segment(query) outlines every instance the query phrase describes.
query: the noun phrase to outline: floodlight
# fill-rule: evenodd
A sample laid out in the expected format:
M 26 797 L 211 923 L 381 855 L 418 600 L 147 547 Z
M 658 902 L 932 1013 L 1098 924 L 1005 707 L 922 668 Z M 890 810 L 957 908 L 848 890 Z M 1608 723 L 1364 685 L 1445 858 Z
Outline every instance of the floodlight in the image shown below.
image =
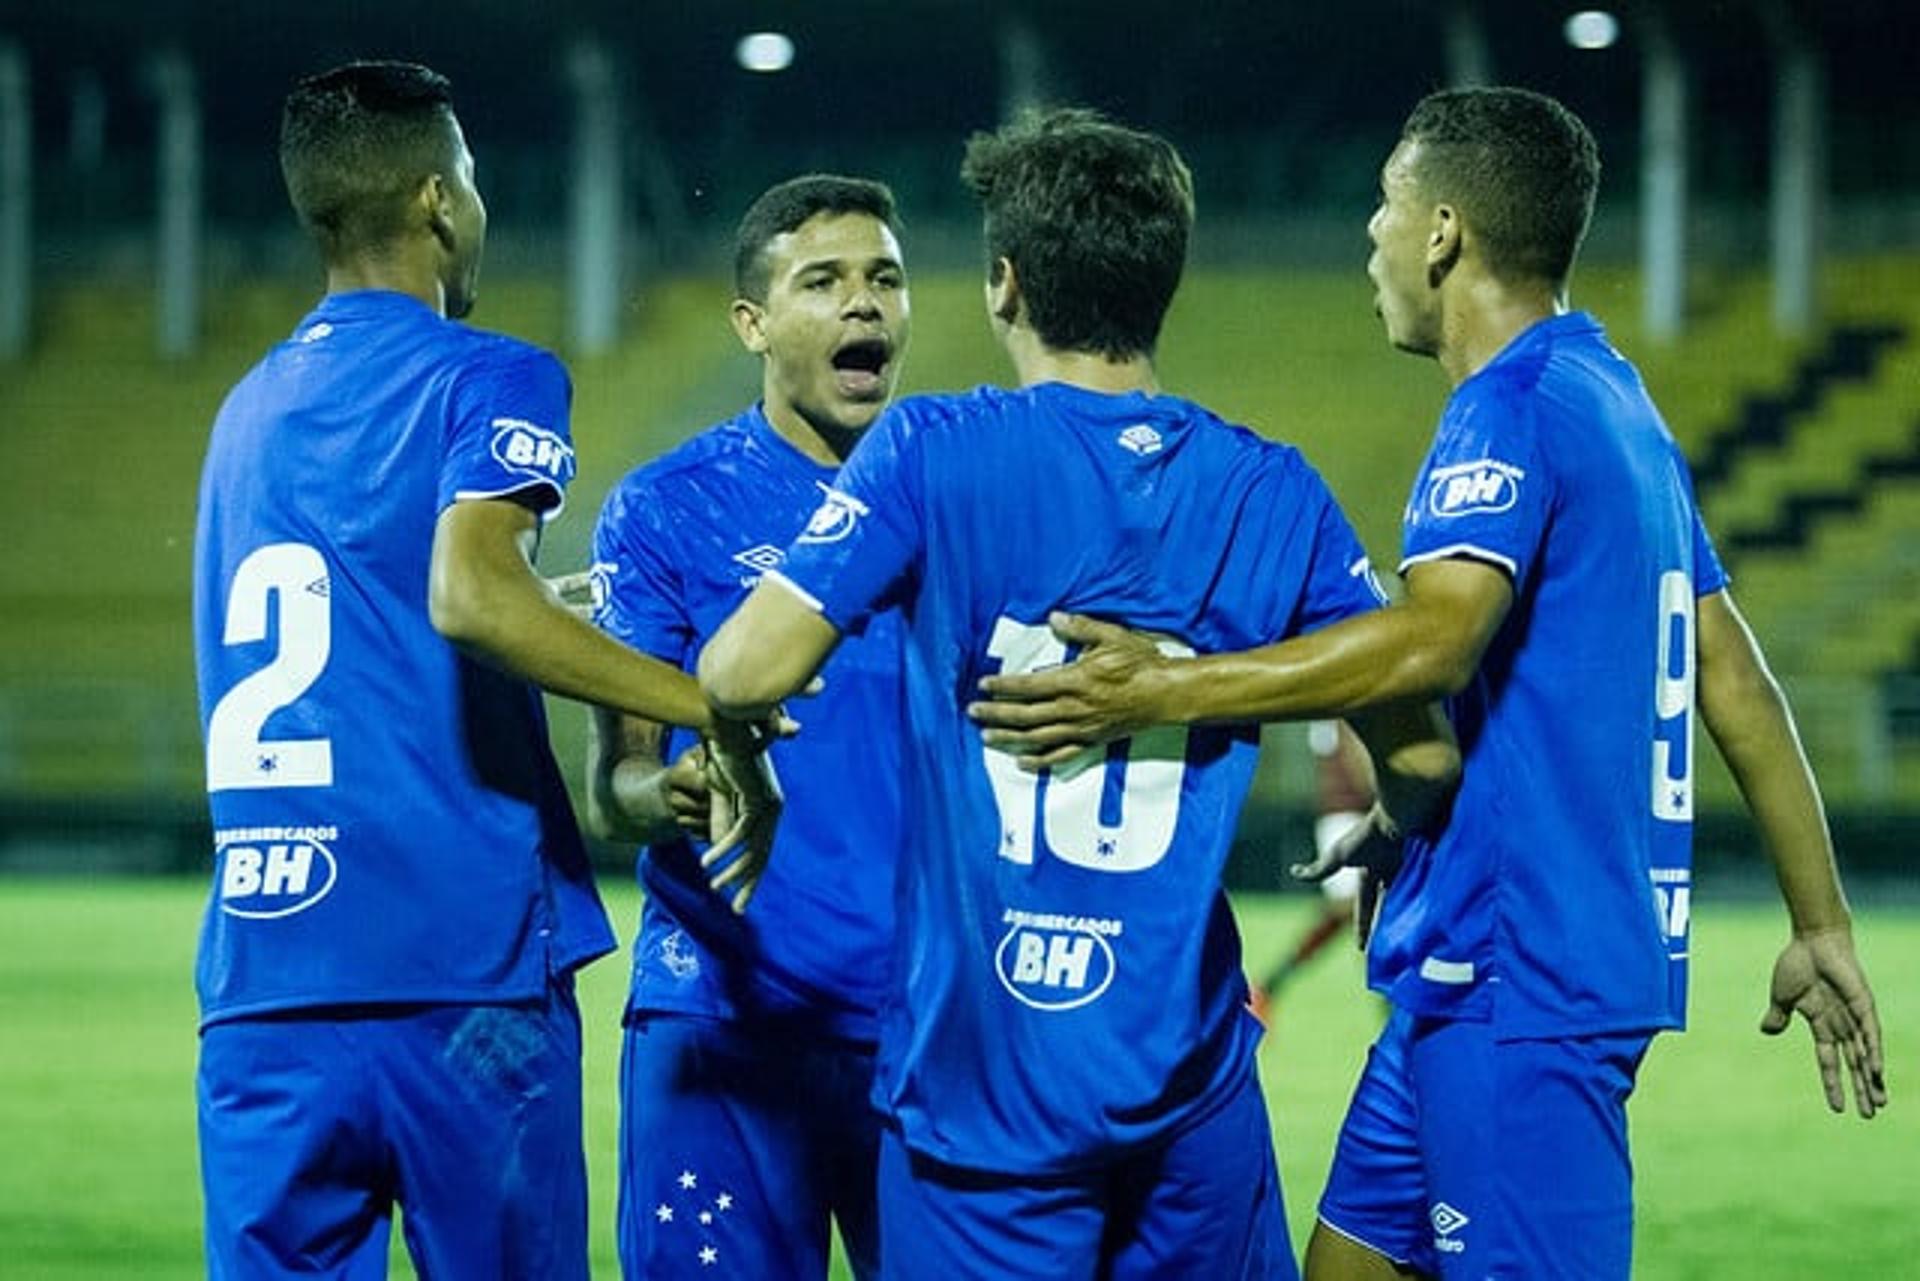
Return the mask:
M 1587 10 L 1575 13 L 1567 19 L 1564 30 L 1568 43 L 1581 50 L 1597 50 L 1611 47 L 1619 37 L 1619 22 L 1613 13 L 1602 10 Z
M 742 37 L 736 47 L 736 60 L 743 69 L 758 73 L 773 73 L 785 70 L 793 61 L 795 49 L 793 41 L 785 34 L 777 32 L 755 32 Z

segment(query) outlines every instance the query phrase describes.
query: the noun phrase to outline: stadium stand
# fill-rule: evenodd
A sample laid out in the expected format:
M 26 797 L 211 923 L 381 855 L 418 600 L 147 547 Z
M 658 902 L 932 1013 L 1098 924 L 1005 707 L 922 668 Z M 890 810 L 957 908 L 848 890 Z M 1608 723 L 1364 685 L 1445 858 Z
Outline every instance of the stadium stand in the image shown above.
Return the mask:
M 311 285 L 287 279 L 236 285 L 219 295 L 203 354 L 171 365 L 152 355 L 146 294 L 102 285 L 70 286 L 49 295 L 36 353 L 0 383 L 0 440 L 18 470 L 31 513 L 0 569 L 0 593 L 10 625 L 0 632 L 0 796 L 198 799 L 199 751 L 192 692 L 187 568 L 196 480 L 206 427 L 230 382 L 311 302 Z M 1726 460 L 1702 471 L 1707 513 L 1734 562 L 1741 597 L 1795 694 L 1832 798 L 1920 797 L 1920 772 L 1891 748 L 1882 674 L 1920 665 L 1920 263 L 1878 260 L 1837 264 L 1831 273 L 1834 328 L 1807 343 L 1773 336 L 1760 278 L 1704 280 L 1699 321 L 1682 342 L 1662 347 L 1639 334 L 1637 279 L 1623 268 L 1596 268 L 1577 281 L 1576 302 L 1597 311 L 1642 366 L 1677 435 L 1695 457 Z M 1325 474 L 1379 562 L 1394 561 L 1400 511 L 1446 385 L 1436 368 L 1386 351 L 1358 272 L 1206 268 L 1189 279 L 1169 322 L 1161 363 L 1165 382 L 1262 431 L 1294 441 Z M 661 278 L 634 301 L 627 336 L 613 353 L 575 362 L 575 431 L 583 466 L 566 517 L 553 528 L 542 562 L 556 569 L 578 563 L 600 495 L 631 462 L 662 450 L 750 391 L 750 373 L 725 325 L 725 291 L 703 279 Z M 949 387 L 1004 377 L 979 314 L 979 282 L 963 272 L 918 277 L 907 390 Z M 560 341 L 562 297 L 555 283 L 490 279 L 481 320 L 549 345 Z M 1776 421 L 1777 445 L 1753 445 L 1742 423 Z M 1731 795 L 1709 771 L 1702 781 L 1707 798 Z

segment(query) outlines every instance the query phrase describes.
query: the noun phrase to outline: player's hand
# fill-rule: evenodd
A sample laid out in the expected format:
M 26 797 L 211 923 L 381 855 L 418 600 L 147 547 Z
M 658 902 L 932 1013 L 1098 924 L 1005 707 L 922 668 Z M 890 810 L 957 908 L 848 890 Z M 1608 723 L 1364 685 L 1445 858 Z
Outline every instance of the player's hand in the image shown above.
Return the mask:
M 1812 1036 L 1817 1063 L 1829 1108 L 1837 1114 L 1847 1110 L 1842 1068 L 1851 1079 L 1854 1105 L 1861 1118 L 1870 1118 L 1887 1105 L 1881 1032 L 1873 995 L 1855 951 L 1850 929 L 1841 926 L 1797 935 L 1780 954 L 1773 969 L 1768 1009 L 1761 1023 L 1761 1032 L 1776 1036 L 1788 1027 L 1795 1012 L 1805 1018 Z
M 743 915 L 770 857 L 775 832 L 784 800 L 765 754 L 766 747 L 779 733 L 779 724 L 792 725 L 782 716 L 775 716 L 773 724 L 762 726 L 723 721 L 706 741 L 705 770 L 709 802 L 708 828 L 712 843 L 700 862 L 709 875 L 709 884 L 717 893 L 729 894 L 733 912 Z
M 662 784 L 668 809 L 675 823 L 683 832 L 705 839 L 710 836 L 710 817 L 711 799 L 707 776 L 707 746 L 702 742 L 687 748 L 664 773 Z
M 1153 678 L 1169 661 L 1153 639 L 1120 626 L 1084 616 L 1055 611 L 1049 623 L 1058 639 L 1083 647 L 1074 662 L 1035 672 L 986 676 L 979 683 L 988 700 L 970 703 L 967 714 L 982 727 L 984 744 L 1017 755 L 1022 768 L 1032 771 L 1064 764 L 1094 746 L 1129 736 L 1160 721 L 1152 709 Z
M 1365 821 L 1357 823 L 1310 862 L 1290 865 L 1289 872 L 1295 879 L 1317 883 L 1350 866 L 1360 872 L 1359 889 L 1355 904 L 1354 931 L 1357 947 L 1364 952 L 1370 940 L 1380 901 L 1402 864 L 1403 838 L 1380 805 L 1376 804 Z
M 543 580 L 548 588 L 569 611 L 586 621 L 592 621 L 596 605 L 591 569 L 547 577 Z

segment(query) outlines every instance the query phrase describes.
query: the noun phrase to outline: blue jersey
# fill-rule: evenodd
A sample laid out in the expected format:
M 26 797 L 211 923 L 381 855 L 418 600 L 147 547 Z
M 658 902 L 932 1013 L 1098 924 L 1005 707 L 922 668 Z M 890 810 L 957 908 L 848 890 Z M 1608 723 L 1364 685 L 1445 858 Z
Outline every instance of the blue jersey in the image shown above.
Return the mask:
M 1677 1027 L 1683 1023 L 1690 894 L 1696 598 L 1722 589 L 1726 580 L 1696 511 L 1688 469 L 1633 368 L 1609 346 L 1594 319 L 1578 312 L 1537 323 L 1454 391 L 1405 516 L 1405 565 L 1463 556 L 1495 565 L 1512 580 L 1513 608 L 1486 650 L 1475 678 L 1449 705 L 1464 755 L 1464 774 L 1449 823 L 1434 840 L 1411 839 L 1406 866 L 1390 892 L 1371 949 L 1371 982 L 1415 1013 L 1492 1020 L 1501 1038 L 1560 1036 Z
M 511 1001 L 543 995 L 551 977 L 613 946 L 548 738 L 538 691 L 458 652 L 431 627 L 426 600 L 436 518 L 458 499 L 510 496 L 554 512 L 575 469 L 567 429 L 570 385 L 554 357 L 512 339 L 470 331 L 400 293 L 362 292 L 330 296 L 232 390 L 214 424 L 202 477 L 195 554 L 196 653 L 216 856 L 213 892 L 201 939 L 197 981 L 205 1020 L 336 1003 Z
M 745 917 L 709 889 L 694 846 L 679 838 L 644 851 L 638 873 L 646 893 L 629 1009 L 795 1020 L 832 1035 L 874 1041 L 893 928 L 893 869 L 899 845 L 899 725 L 903 714 L 898 620 L 884 618 L 837 650 L 823 671 L 825 691 L 792 706 L 805 731 L 771 748 L 771 760 L 789 795 L 771 860 Z M 785 547 L 820 504 L 837 470 L 812 461 L 781 438 L 757 406 L 631 473 L 609 494 L 595 536 L 598 623 L 634 648 L 691 670 L 702 646 L 767 570 L 782 563 Z M 677 730 L 667 740 L 669 762 L 693 740 Z
M 776 574 L 843 631 L 858 631 L 876 611 L 898 604 L 906 622 L 908 846 L 901 860 L 895 998 L 885 1008 L 876 1095 L 914 1149 L 951 1164 L 1021 1175 L 1092 1167 L 1198 1121 L 1242 1083 L 1258 1029 L 1245 1012 L 1238 939 L 1219 879 L 1257 756 L 1257 734 L 1249 726 L 1151 730 L 1070 766 L 1034 776 L 984 744 L 963 710 L 984 674 L 1034 670 L 1069 657 L 1045 621 L 1054 608 L 1096 614 L 1162 635 L 1173 653 L 1255 647 L 1372 607 L 1377 599 L 1360 545 L 1321 481 L 1298 455 L 1174 397 L 1105 394 L 1053 384 L 902 401 L 872 428 Z

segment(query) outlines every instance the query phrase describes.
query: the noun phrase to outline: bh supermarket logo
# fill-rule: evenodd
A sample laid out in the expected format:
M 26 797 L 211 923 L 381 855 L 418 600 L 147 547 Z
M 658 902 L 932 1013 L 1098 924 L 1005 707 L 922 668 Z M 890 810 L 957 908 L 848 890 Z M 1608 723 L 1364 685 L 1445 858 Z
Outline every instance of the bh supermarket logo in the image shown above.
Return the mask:
M 572 480 L 575 470 L 575 456 L 571 445 L 558 433 L 522 419 L 501 417 L 493 419 L 492 456 L 507 470 L 535 479 L 550 481 L 562 487 Z
M 1517 500 L 1519 484 L 1525 474 L 1522 469 L 1496 460 L 1484 459 L 1437 469 L 1430 475 L 1427 496 L 1427 508 L 1436 517 L 1451 518 L 1502 513 L 1512 508 Z
M 1098 1000 L 1112 984 L 1118 964 L 1108 936 L 1120 934 L 1121 922 L 1010 911 L 1003 917 L 1008 927 L 995 951 L 995 970 L 1002 985 L 1013 998 L 1031 1008 L 1052 1013 L 1074 1009 Z
M 823 493 L 823 500 L 810 519 L 806 528 L 797 541 L 804 544 L 822 544 L 838 542 L 849 535 L 860 518 L 868 515 L 870 510 L 866 504 L 854 497 L 820 482 L 816 482 Z
M 221 910 L 229 916 L 258 920 L 280 919 L 307 910 L 326 898 L 338 880 L 338 863 L 327 842 L 337 839 L 337 829 L 330 827 L 233 829 L 217 834 L 218 869 L 218 897 Z

